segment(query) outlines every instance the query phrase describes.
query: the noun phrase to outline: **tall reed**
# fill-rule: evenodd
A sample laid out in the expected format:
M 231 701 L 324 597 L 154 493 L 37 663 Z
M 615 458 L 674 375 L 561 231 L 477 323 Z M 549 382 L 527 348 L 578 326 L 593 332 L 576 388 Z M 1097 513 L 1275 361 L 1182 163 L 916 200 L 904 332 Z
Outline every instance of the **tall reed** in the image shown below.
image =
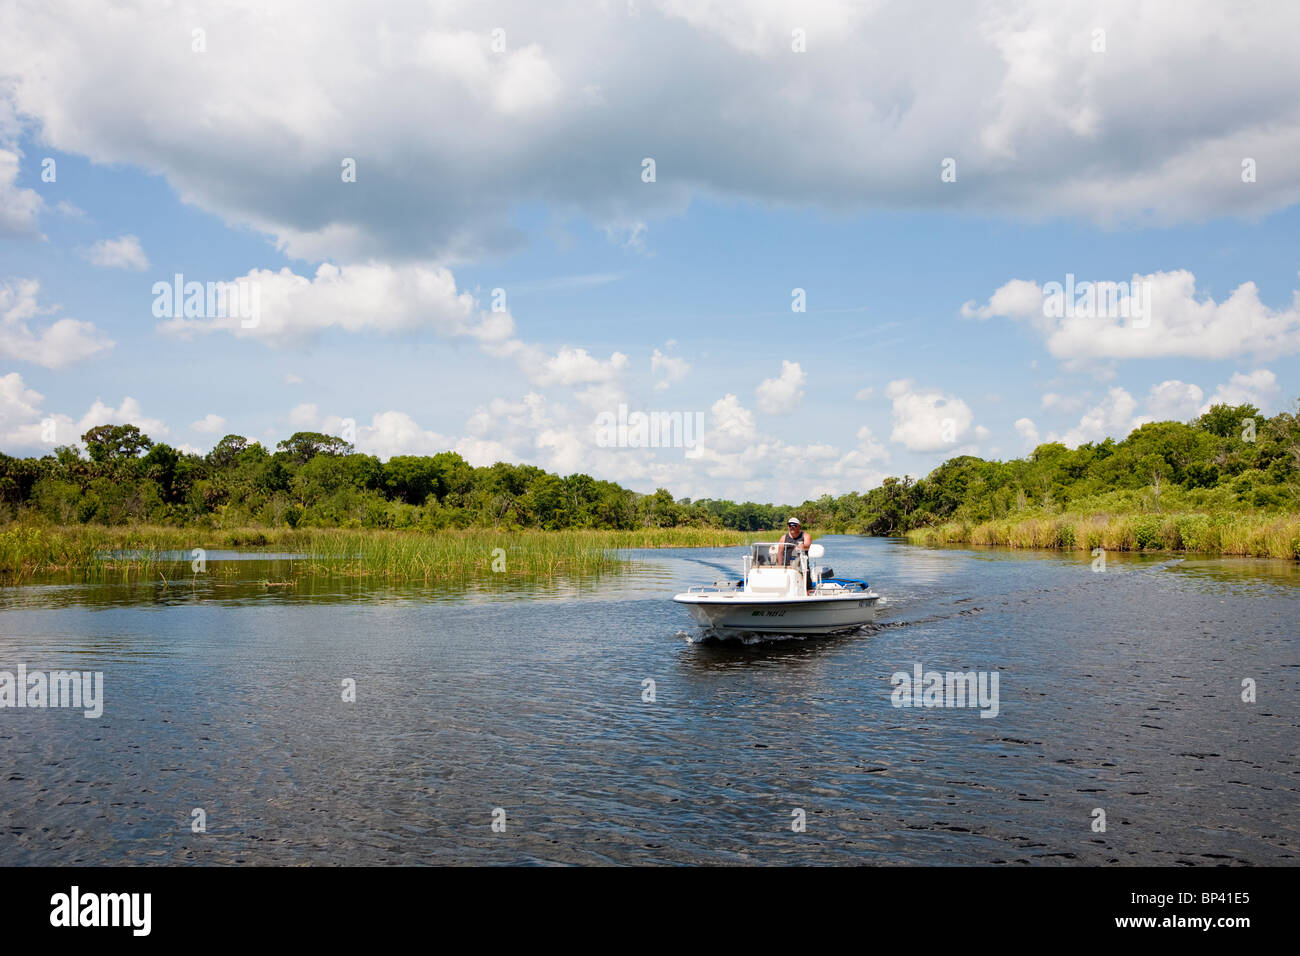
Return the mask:
M 1090 514 L 1068 513 L 1054 516 L 1029 516 L 978 522 L 950 522 L 907 531 L 909 540 L 924 544 L 964 543 L 1030 549 L 1088 550 L 1193 552 L 1243 556 L 1300 559 L 1300 515 L 1220 513 L 1188 513 Z

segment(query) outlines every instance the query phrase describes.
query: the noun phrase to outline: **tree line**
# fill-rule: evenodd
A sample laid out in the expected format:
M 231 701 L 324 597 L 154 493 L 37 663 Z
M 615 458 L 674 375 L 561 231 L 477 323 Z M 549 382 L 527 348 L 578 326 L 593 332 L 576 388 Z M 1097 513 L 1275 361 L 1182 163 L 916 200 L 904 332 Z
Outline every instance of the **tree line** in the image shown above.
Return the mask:
M 979 522 L 1025 514 L 1066 512 L 1123 513 L 1177 508 L 1207 512 L 1300 512 L 1300 414 L 1284 412 L 1268 419 L 1255 406 L 1218 404 L 1188 423 L 1169 421 L 1144 424 L 1119 442 L 1109 438 L 1070 449 L 1058 442 L 1039 444 L 1027 458 L 992 462 L 968 455 L 950 459 L 921 480 L 889 478 L 862 497 L 859 506 L 851 494 L 829 503 L 835 516 L 830 524 L 849 525 L 863 533 L 889 535 L 954 520 Z
M 429 456 L 395 456 L 383 463 L 338 437 L 304 430 L 277 444 L 274 451 L 241 435 L 225 435 L 207 455 L 186 453 L 151 439 L 132 424 L 95 426 L 81 436 L 85 448 L 61 446 L 41 458 L 16 458 L 0 453 L 0 519 L 39 518 L 55 523 L 392 528 L 430 531 L 472 527 L 564 529 L 579 528 L 716 527 L 753 531 L 781 528 L 792 510 L 814 531 L 889 534 L 951 519 L 987 520 L 1021 512 L 1086 506 L 1129 507 L 1139 492 L 1146 505 L 1169 499 L 1203 508 L 1300 511 L 1300 419 L 1292 412 L 1264 418 L 1253 405 L 1217 405 L 1193 421 L 1144 424 L 1125 439 L 1084 444 L 1072 450 L 1059 443 L 1040 444 L 1027 458 L 991 462 L 968 455 L 950 459 L 922 479 L 888 477 L 878 488 L 786 505 L 674 497 L 666 488 L 644 495 L 585 474 L 558 476 L 535 466 L 502 462 L 475 468 L 452 450 Z

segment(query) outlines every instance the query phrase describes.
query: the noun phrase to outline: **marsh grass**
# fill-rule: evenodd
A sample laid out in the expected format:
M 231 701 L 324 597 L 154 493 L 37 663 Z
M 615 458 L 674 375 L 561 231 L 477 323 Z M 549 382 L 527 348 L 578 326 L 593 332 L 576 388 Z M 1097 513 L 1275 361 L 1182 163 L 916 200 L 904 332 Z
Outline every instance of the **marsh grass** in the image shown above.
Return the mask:
M 907 531 L 908 539 L 921 544 L 965 543 L 1023 549 L 1042 549 L 1130 551 L 1196 552 L 1238 556 L 1300 559 L 1300 515 L 1219 513 L 1215 514 L 1193 513 L 1086 514 L 1068 513 L 1054 516 L 1030 516 L 978 522 L 951 522 Z
M 113 527 L 12 524 L 0 529 L 0 575 L 13 580 L 47 573 L 70 573 L 88 579 L 191 576 L 188 560 L 178 561 L 165 552 L 190 552 L 194 549 L 287 552 L 302 556 L 289 562 L 291 575 L 336 575 L 445 582 L 486 577 L 527 578 L 564 574 L 593 575 L 621 571 L 629 563 L 616 552 L 634 548 L 710 547 L 741 544 L 751 536 L 743 532 L 694 528 L 653 528 L 631 531 L 500 531 L 473 529 L 426 534 L 415 532 L 339 529 L 233 529 L 213 530 L 142 526 Z M 209 573 L 238 573 L 219 561 L 209 564 Z

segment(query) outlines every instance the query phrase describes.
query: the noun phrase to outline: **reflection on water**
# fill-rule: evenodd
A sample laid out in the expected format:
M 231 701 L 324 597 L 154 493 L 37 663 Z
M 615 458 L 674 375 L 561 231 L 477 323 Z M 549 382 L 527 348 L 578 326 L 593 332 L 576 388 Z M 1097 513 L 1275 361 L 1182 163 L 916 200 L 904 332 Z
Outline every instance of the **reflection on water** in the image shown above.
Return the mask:
M 1300 576 L 1291 562 L 1108 555 L 1106 572 L 1093 574 L 1089 555 L 917 547 L 886 539 L 826 538 L 827 560 L 842 574 L 865 577 L 890 601 L 879 623 L 854 635 L 752 644 L 700 642 L 671 594 L 739 567 L 740 548 L 642 553 L 625 574 L 524 584 L 494 579 L 441 587 L 290 575 L 287 561 L 222 562 L 208 552 L 210 574 L 88 584 L 51 580 L 0 589 L 0 668 L 100 670 L 105 674 L 105 716 L 92 721 L 71 710 L 0 709 L 5 788 L 0 801 L 0 863 L 746 863 L 1294 863 L 1297 844 L 1295 750 L 1298 718 Z M 891 705 L 891 674 L 913 668 L 998 672 L 1000 716 L 983 720 L 976 709 L 900 709 Z M 190 832 L 190 811 L 204 808 L 209 832 Z M 506 833 L 490 829 L 495 807 L 507 810 Z M 806 811 L 807 832 L 791 831 L 792 810 Z M 342 680 L 356 681 L 356 703 L 342 701 Z M 1241 701 L 1245 679 L 1256 682 L 1256 702 Z M 1095 809 L 1106 811 L 1107 831 L 1092 831 Z
M 188 561 L 154 566 L 147 577 L 132 569 L 129 573 L 106 573 L 89 582 L 77 574 L 51 574 L 30 579 L 17 586 L 0 586 L 0 610 L 19 608 L 94 607 L 147 605 L 220 604 L 231 606 L 284 603 L 470 603 L 556 599 L 592 599 L 620 597 L 656 586 L 655 582 L 668 580 L 659 568 L 645 568 L 635 559 L 630 567 L 640 573 L 630 587 L 620 586 L 619 568 L 594 577 L 560 574 L 545 578 L 525 579 L 485 574 L 462 582 L 391 580 L 346 574 L 307 574 L 291 560 L 246 554 L 231 562 L 210 555 L 206 572 L 194 573 Z

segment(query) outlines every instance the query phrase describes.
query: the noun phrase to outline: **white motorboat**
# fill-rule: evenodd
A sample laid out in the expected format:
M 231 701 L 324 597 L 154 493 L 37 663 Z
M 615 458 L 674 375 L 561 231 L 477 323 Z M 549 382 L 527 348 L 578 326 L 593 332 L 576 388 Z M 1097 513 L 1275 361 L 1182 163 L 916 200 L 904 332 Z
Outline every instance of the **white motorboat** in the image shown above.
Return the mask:
M 834 572 L 815 563 L 825 553 L 821 544 L 814 544 L 805 552 L 789 544 L 752 544 L 743 560 L 743 578 L 739 581 L 716 582 L 711 586 L 693 587 L 672 599 L 686 606 L 700 625 L 722 636 L 750 634 L 792 634 L 825 635 L 849 631 L 874 620 L 878 603 L 883 600 L 864 580 L 834 577 Z

